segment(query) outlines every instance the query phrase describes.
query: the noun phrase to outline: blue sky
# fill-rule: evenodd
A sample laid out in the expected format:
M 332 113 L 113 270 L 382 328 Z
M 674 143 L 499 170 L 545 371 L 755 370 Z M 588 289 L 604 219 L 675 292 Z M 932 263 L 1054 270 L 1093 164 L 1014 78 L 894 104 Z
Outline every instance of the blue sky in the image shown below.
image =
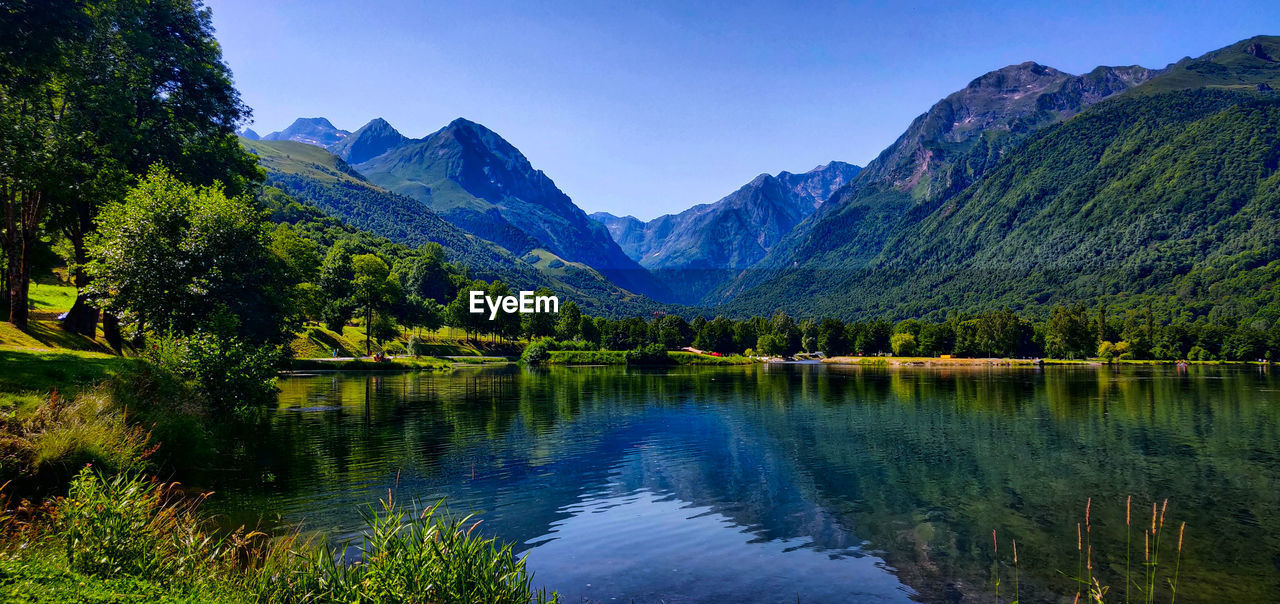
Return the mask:
M 487 125 L 520 149 L 584 209 L 650 218 L 721 198 L 762 172 L 803 171 L 833 159 L 865 165 L 933 103 L 986 71 L 1031 59 L 1076 74 L 1102 64 L 1157 67 L 1259 34 L 1280 34 L 1280 11 L 1273 2 L 1079 2 L 1060 5 L 1020 2 L 945 3 L 667 2 L 570 2 L 208 0 L 226 59 L 261 134 L 284 128 L 296 117 L 326 116 L 338 127 L 353 130 L 374 117 L 384 117 L 406 135 L 420 138 L 459 116 Z

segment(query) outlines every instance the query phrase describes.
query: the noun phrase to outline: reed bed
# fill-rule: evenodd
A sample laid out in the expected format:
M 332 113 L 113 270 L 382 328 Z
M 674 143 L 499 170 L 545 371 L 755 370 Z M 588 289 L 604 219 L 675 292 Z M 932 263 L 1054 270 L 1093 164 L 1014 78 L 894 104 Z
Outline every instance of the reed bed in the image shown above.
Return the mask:
M 1167 530 L 1165 521 L 1168 510 L 1168 500 L 1152 501 L 1150 523 L 1141 518 L 1135 523 L 1132 495 L 1124 501 L 1125 531 L 1123 586 L 1114 590 L 1112 585 L 1105 584 L 1093 545 L 1093 515 L 1092 497 L 1086 500 L 1082 522 L 1076 522 L 1076 540 L 1077 568 L 1074 574 L 1059 571 L 1075 588 L 1073 603 L 1103 604 L 1114 602 L 1153 604 L 1158 601 L 1176 603 L 1186 523 L 1178 523 L 1173 563 L 1161 562 L 1161 543 L 1172 526 Z M 993 530 L 992 584 L 996 601 L 1001 603 L 1001 567 L 1006 564 L 1000 557 L 998 532 Z M 1018 603 L 1021 597 L 1017 540 L 1012 540 L 1012 562 L 1008 564 L 1013 576 L 1013 598 L 1010 603 Z M 1142 548 L 1139 564 L 1134 566 L 1135 529 L 1139 529 Z

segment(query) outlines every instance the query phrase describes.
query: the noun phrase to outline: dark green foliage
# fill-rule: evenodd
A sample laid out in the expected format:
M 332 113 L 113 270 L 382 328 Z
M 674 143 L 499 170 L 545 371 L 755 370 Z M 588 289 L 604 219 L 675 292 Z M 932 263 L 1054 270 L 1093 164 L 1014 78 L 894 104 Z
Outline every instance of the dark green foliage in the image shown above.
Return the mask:
M 549 338 L 540 338 L 530 342 L 525 348 L 521 356 L 521 361 L 530 365 L 537 365 L 546 361 L 549 357 L 550 350 L 558 350 L 555 340 Z
M 266 224 L 248 196 L 227 197 L 219 187 L 196 187 L 182 183 L 165 169 L 155 168 L 123 201 L 107 204 L 97 222 L 97 231 L 88 244 L 94 259 L 87 269 L 93 281 L 90 289 L 102 305 L 128 320 L 141 335 L 147 329 L 185 334 L 207 327 L 215 313 L 229 313 L 234 319 L 237 335 L 253 343 L 282 342 L 289 328 L 291 273 L 297 270 L 272 252 Z
M 668 356 L 667 351 L 661 344 L 655 343 L 641 346 L 627 352 L 625 358 L 627 365 L 663 365 L 672 364 L 673 360 Z
M 391 192 L 368 181 L 338 157 L 314 145 L 287 141 L 240 141 L 261 162 L 274 193 L 263 195 L 275 221 L 301 224 L 324 247 L 332 246 L 334 238 L 348 238 L 357 228 L 363 231 L 357 236 L 374 245 L 419 246 L 437 244 L 441 247 L 423 251 L 424 265 L 396 270 L 409 280 L 405 283 L 423 297 L 430 297 L 445 305 L 454 292 L 438 284 L 440 261 L 466 267 L 468 276 L 488 281 L 496 279 L 516 285 L 518 289 L 546 288 L 596 314 L 613 315 L 652 311 L 659 306 L 651 300 L 624 291 L 588 267 L 558 261 L 558 266 L 542 268 L 529 264 L 502 247 L 471 235 L 446 221 L 417 200 Z

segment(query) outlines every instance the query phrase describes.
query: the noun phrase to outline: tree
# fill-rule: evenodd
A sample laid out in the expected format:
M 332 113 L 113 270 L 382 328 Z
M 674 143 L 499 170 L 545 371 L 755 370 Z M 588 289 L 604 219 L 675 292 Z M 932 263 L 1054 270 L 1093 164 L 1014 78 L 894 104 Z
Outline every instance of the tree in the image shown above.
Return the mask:
M 801 331 L 793 319 L 783 311 L 777 311 L 770 320 L 769 327 L 770 333 L 779 339 L 786 355 L 791 355 L 801 350 Z
M 90 290 L 105 308 L 130 318 L 140 335 L 147 329 L 191 333 L 205 322 L 213 311 L 223 309 L 236 319 L 238 334 L 258 342 L 282 342 L 287 332 L 288 296 L 283 293 L 290 285 L 288 268 L 269 250 L 269 234 L 249 196 L 227 197 L 219 186 L 196 187 L 182 182 L 166 170 L 157 166 L 121 201 L 108 203 L 97 219 L 97 231 L 88 244 L 92 261 L 87 270 L 92 279 Z
M 397 301 L 402 294 L 400 286 L 384 260 L 375 254 L 362 254 L 352 258 L 354 300 L 359 308 L 363 309 L 365 317 L 366 345 L 366 354 L 370 354 L 374 314 L 383 312 L 388 306 Z
M 556 337 L 563 341 L 573 340 L 579 337 L 581 333 L 582 314 L 577 304 L 572 301 L 568 301 L 561 307 L 559 319 L 556 324 L 555 333 Z
M 489 319 L 490 315 L 486 313 L 483 317 L 490 333 L 495 334 L 504 339 L 515 339 L 520 334 L 521 318 L 517 312 L 509 312 L 500 307 L 495 318 Z M 492 299 L 501 300 L 511 295 L 511 291 L 506 284 L 498 280 L 494 280 L 490 285 L 487 291 L 487 296 Z
M 397 268 L 397 271 L 404 275 L 404 288 L 407 294 L 412 294 L 424 299 L 431 299 L 442 304 L 456 293 L 450 278 L 450 270 L 444 259 L 444 249 L 439 243 L 431 242 L 420 247 L 415 255 L 406 261 L 404 268 Z
M 692 329 L 687 321 L 678 315 L 665 315 L 658 321 L 657 342 L 666 350 L 676 350 L 689 345 L 693 338 Z
M 717 317 L 711 321 L 705 323 L 701 331 L 697 333 L 693 343 L 695 348 L 723 353 L 734 352 L 735 343 L 733 336 L 733 322 L 724 317 Z
M 954 353 L 956 340 L 954 324 L 950 321 L 938 324 L 926 324 L 921 327 L 918 341 L 920 352 L 926 356 L 938 356 Z
M 89 34 L 89 24 L 81 3 L 68 0 L 50 0 L 46 2 L 6 3 L 0 7 L 0 210 L 1 254 L 6 262 L 0 278 L 8 320 L 20 329 L 27 329 L 29 281 L 41 224 L 56 199 L 50 192 L 75 182 L 80 170 L 74 152 L 83 143 L 60 117 L 64 114 L 69 85 L 69 62 Z
M 845 337 L 845 324 L 837 319 L 826 318 L 819 323 L 817 343 L 818 349 L 828 356 L 839 356 L 845 354 L 848 350 L 847 341 Z
M 197 0 L 128 0 L 71 2 L 56 0 L 49 2 L 17 3 L 16 21 L 25 21 L 26 7 L 35 7 L 37 21 L 15 24 L 21 30 L 32 26 L 49 39 L 28 41 L 31 47 L 12 53 L 0 51 L 7 68 L 20 70 L 22 78 L 0 78 L 15 85 L 0 97 L 21 98 L 20 122 L 30 128 L 2 131 L 17 132 L 38 152 L 27 157 L 39 159 L 42 182 L 23 194 L 26 208 L 51 217 L 49 224 L 62 229 L 73 244 L 76 284 L 82 291 L 63 323 L 65 328 L 91 336 L 99 315 L 84 290 L 92 276 L 82 270 L 90 261 L 87 239 L 95 227 L 100 207 L 122 199 L 131 186 L 158 162 L 187 182 L 208 186 L 219 181 L 233 198 L 246 191 L 248 185 L 262 179 L 255 160 L 240 148 L 233 130 L 250 112 L 241 102 L 215 40 L 209 11 Z M 34 55 L 42 59 L 40 70 L 22 69 L 27 60 L 13 61 L 37 48 L 47 49 Z M 24 229 L 12 230 L 18 244 L 29 239 Z M 24 297 L 26 274 L 20 274 L 17 294 Z M 29 36 L 24 32 L 5 32 L 0 38 Z M 11 148 L 8 141 L 0 141 L 0 148 Z
M 1097 349 L 1098 344 L 1089 320 L 1087 309 L 1081 304 L 1069 308 L 1060 306 L 1053 309 L 1045 326 L 1045 338 L 1044 347 L 1046 355 L 1053 358 L 1070 359 L 1079 359 L 1086 358 Z
M 917 341 L 915 336 L 909 332 L 900 332 L 892 335 L 890 339 L 892 354 L 899 357 L 908 357 L 917 355 Z
M 530 339 L 553 336 L 557 334 L 560 326 L 558 320 L 563 318 L 549 312 L 534 312 L 532 313 L 523 313 L 519 315 L 521 333 Z M 535 296 L 550 296 L 554 293 L 544 287 L 535 291 Z M 577 318 L 573 318 L 573 324 L 576 332 Z M 563 315 L 563 307 L 560 314 Z M 577 310 L 575 305 L 574 310 Z
M 353 283 L 355 278 L 352 262 L 353 253 L 347 242 L 340 241 L 329 249 L 319 271 L 319 290 L 324 302 L 321 312 L 321 318 L 327 328 L 339 334 L 355 310 Z

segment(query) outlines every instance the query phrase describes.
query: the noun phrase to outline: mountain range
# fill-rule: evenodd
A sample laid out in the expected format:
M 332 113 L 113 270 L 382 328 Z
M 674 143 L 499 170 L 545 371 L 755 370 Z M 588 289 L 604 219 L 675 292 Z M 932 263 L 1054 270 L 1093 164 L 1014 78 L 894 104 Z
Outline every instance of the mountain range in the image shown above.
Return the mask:
M 1034 64 L 1015 65 L 980 77 L 915 120 L 904 135 L 779 244 L 759 263 L 718 294 L 730 313 L 770 312 L 775 308 L 841 316 L 920 316 L 931 312 L 1107 300 L 1129 305 L 1145 294 L 1206 312 L 1225 291 L 1204 280 L 1243 253 L 1240 271 L 1264 270 L 1279 258 L 1270 234 L 1277 211 L 1278 97 L 1273 90 L 1280 81 L 1280 38 L 1260 36 L 1162 69 L 1100 68 L 1076 79 Z M 1233 290 L 1231 295 L 1268 298 L 1273 287 Z
M 321 118 L 306 118 L 261 139 L 321 146 L 330 154 L 322 165 L 338 166 L 396 203 L 368 204 L 358 212 L 332 203 L 324 209 L 407 238 L 417 226 L 403 216 L 420 211 L 545 273 L 552 266 L 576 265 L 599 278 L 590 290 L 628 292 L 619 300 L 690 304 L 732 315 L 770 314 L 779 307 L 800 316 L 901 318 L 999 307 L 1034 308 L 1057 303 L 1106 301 L 1131 306 L 1153 297 L 1202 313 L 1251 314 L 1268 305 L 1275 285 L 1254 286 L 1280 271 L 1280 252 L 1276 250 L 1277 180 L 1280 38 L 1259 36 L 1157 69 L 1138 66 L 1100 67 L 1078 76 L 1030 61 L 985 73 L 930 107 L 864 169 L 837 160 L 801 174 L 762 174 L 718 201 L 647 221 L 600 212 L 589 216 L 509 142 L 482 125 L 460 118 L 420 140 L 407 137 L 379 118 L 350 133 Z
M 657 310 L 656 302 L 617 286 L 594 269 L 584 264 L 561 259 L 545 249 L 535 248 L 521 258 L 498 245 L 470 234 L 445 220 L 419 202 L 384 189 L 371 182 L 339 157 L 318 146 L 292 141 L 250 140 L 242 137 L 241 144 L 257 157 L 267 176 L 267 184 L 278 188 L 301 202 L 312 206 L 353 226 L 411 246 L 435 241 L 444 247 L 447 259 L 466 266 L 473 277 L 486 280 L 500 279 L 519 288 L 530 289 L 546 287 L 578 303 L 584 310 L 601 316 L 617 316 Z
M 631 216 L 619 217 L 603 212 L 592 214 L 592 218 L 604 224 L 625 252 L 677 292 L 677 300 L 689 304 L 702 304 L 705 292 L 712 291 L 759 261 L 802 220 L 812 214 L 833 192 L 852 180 L 861 171 L 857 165 L 833 161 L 801 174 L 782 172 L 776 175 L 762 174 L 731 194 L 714 203 L 698 205 L 678 214 L 668 214 L 644 223 Z

